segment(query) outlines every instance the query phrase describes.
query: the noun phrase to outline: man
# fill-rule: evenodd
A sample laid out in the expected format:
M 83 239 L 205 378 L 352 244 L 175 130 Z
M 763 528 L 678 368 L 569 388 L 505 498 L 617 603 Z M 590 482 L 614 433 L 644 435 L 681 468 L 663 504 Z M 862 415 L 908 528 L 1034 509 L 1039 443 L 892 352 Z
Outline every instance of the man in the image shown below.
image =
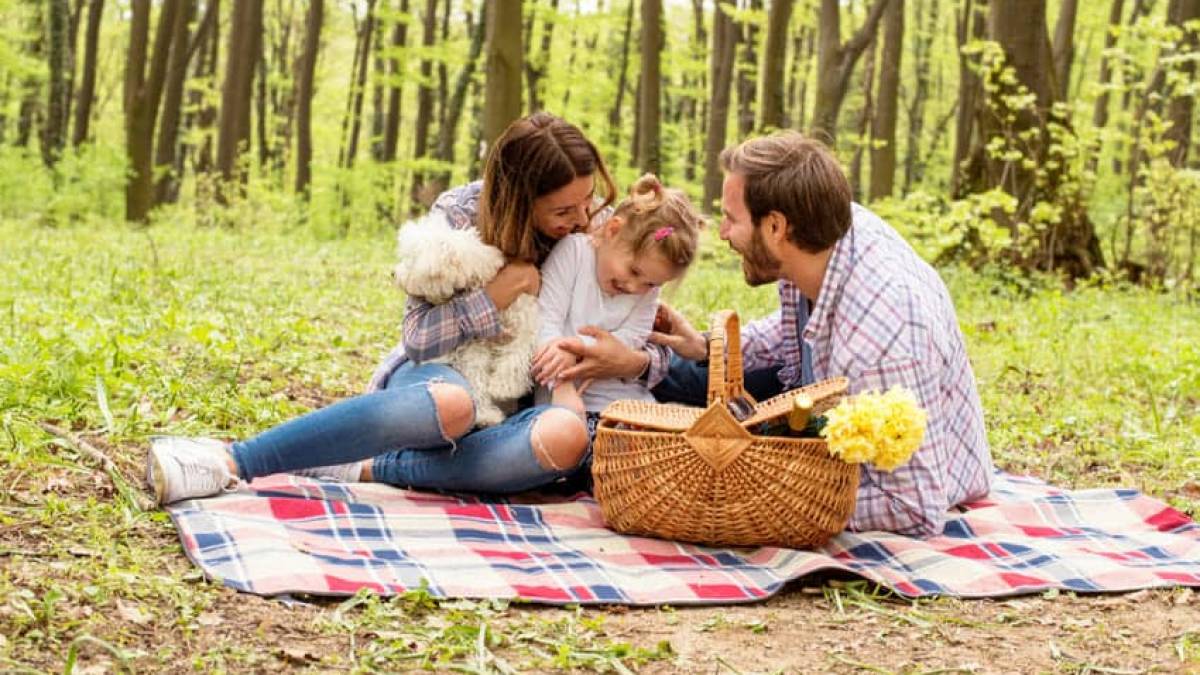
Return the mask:
M 744 277 L 751 286 L 777 281 L 782 308 L 776 313 L 746 326 L 741 333 L 746 372 L 772 373 L 784 390 L 829 377 L 848 376 L 851 394 L 900 385 L 912 391 L 929 416 L 924 441 L 909 462 L 890 473 L 863 466 L 856 509 L 848 526 L 854 530 L 882 530 L 921 536 L 940 534 L 948 508 L 987 494 L 993 470 L 976 386 L 951 299 L 938 274 L 887 224 L 865 208 L 851 202 L 851 189 L 840 166 L 826 147 L 792 131 L 747 141 L 724 151 L 721 238 L 742 256 Z M 632 374 L 638 367 L 656 385 L 664 367 L 642 354 L 624 354 L 610 341 L 602 339 L 582 352 L 577 374 L 584 375 L 599 362 L 624 363 Z M 670 311 L 671 332 L 654 338 L 685 359 L 705 359 L 707 339 L 677 313 Z M 660 398 L 679 399 L 704 390 L 697 367 L 675 358 L 667 379 L 654 390 Z

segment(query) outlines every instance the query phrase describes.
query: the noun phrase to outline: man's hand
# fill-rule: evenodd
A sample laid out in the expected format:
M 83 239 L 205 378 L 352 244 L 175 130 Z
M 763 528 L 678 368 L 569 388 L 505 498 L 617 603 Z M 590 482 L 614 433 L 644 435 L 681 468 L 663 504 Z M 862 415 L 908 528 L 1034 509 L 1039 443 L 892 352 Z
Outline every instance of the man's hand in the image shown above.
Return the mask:
M 509 261 L 485 287 L 485 292 L 493 302 L 497 309 L 502 311 L 507 308 L 522 294 L 527 293 L 536 297 L 540 289 L 540 274 L 537 268 L 530 263 L 518 261 Z
M 696 361 L 702 361 L 708 357 L 708 350 L 707 341 L 703 335 L 693 327 L 682 314 L 665 304 L 660 304 L 659 311 L 665 315 L 666 321 L 670 327 L 670 332 L 652 332 L 648 338 L 651 342 L 669 347 L 681 357 Z
M 595 379 L 620 378 L 636 378 L 648 367 L 649 355 L 641 350 L 634 350 L 616 338 L 609 332 L 594 326 L 583 326 L 579 333 L 596 339 L 593 345 L 562 343 L 560 348 L 571 353 L 580 360 L 577 364 L 564 370 L 560 375 L 564 379 L 583 381 Z
M 539 385 L 547 386 L 554 381 L 570 381 L 562 376 L 563 371 L 577 363 L 578 358 L 575 354 L 564 349 L 563 345 L 569 343 L 579 347 L 583 346 L 582 341 L 577 338 L 560 338 L 549 341 L 537 349 L 532 362 L 531 373 L 533 378 Z

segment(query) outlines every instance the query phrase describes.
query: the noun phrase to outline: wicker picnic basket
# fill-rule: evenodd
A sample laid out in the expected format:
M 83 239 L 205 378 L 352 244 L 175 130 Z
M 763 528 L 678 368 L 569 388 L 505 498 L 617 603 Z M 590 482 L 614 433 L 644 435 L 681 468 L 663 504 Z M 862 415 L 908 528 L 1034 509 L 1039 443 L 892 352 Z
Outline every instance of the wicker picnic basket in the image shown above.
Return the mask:
M 814 400 L 813 414 L 820 414 L 836 405 L 848 387 L 845 378 L 827 380 L 757 403 L 744 391 L 738 314 L 727 310 L 714 315 L 709 347 L 708 408 L 625 400 L 612 403 L 603 411 L 594 444 L 593 467 L 595 494 L 607 524 L 619 532 L 716 545 L 772 545 L 800 548 L 818 547 L 844 528 L 854 508 L 860 468 L 829 454 L 825 439 L 754 434 L 764 424 L 787 414 L 796 393 L 805 392 Z M 727 405 L 732 401 L 753 406 L 750 416 L 739 422 Z

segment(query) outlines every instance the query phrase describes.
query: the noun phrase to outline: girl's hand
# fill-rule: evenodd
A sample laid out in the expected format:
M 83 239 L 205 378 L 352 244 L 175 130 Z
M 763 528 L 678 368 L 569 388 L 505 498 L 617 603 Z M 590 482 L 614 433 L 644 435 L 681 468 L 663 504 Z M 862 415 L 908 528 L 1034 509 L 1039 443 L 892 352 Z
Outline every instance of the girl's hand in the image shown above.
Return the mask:
M 530 374 L 539 385 L 546 386 L 551 382 L 560 379 L 562 371 L 576 364 L 577 360 L 576 356 L 562 348 L 562 344 L 583 344 L 578 338 L 560 338 L 549 342 L 539 348 L 534 357 Z
M 519 261 L 509 261 L 484 288 L 485 292 L 493 302 L 497 309 L 501 311 L 506 310 L 522 293 L 537 296 L 540 290 L 540 274 L 537 268 L 531 263 Z

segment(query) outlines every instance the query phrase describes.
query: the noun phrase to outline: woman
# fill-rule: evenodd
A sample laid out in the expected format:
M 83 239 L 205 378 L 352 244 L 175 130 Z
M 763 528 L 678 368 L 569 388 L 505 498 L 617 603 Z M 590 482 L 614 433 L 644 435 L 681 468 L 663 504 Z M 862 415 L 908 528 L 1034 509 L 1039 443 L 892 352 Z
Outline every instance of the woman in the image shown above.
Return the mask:
M 485 288 L 459 296 L 438 307 L 409 297 L 400 344 L 376 370 L 367 393 L 292 420 L 248 440 L 231 443 L 202 438 L 160 437 L 153 439 L 147 463 L 147 480 L 160 504 L 215 494 L 257 477 L 286 471 L 347 481 L 372 480 L 408 487 L 491 493 L 517 492 L 545 485 L 572 474 L 587 453 L 588 437 L 584 422 L 570 410 L 552 405 L 524 408 L 497 426 L 474 430 L 474 409 L 469 385 L 458 372 L 442 364 L 419 363 L 448 352 L 463 341 L 497 338 L 501 332 L 498 313 L 526 292 L 536 296 L 541 283 L 538 268 L 558 239 L 588 228 L 594 218 L 611 203 L 616 190 L 596 147 L 574 126 L 548 113 L 538 113 L 514 122 L 494 144 L 487 158 L 483 180 L 443 193 L 431 208 L 441 211 L 454 228 L 477 227 L 482 240 L 502 250 L 509 262 Z M 607 369 L 610 376 L 630 376 L 630 359 Z M 605 198 L 598 206 L 594 195 L 599 181 Z M 645 364 L 662 359 L 638 355 Z

